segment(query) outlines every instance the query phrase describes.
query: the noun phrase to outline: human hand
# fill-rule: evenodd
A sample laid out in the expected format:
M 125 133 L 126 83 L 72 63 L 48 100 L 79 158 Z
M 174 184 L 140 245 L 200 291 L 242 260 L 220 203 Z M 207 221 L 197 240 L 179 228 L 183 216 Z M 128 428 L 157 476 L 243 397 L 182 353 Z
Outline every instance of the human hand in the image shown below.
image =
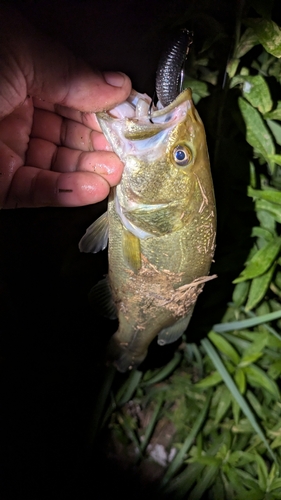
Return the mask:
M 83 62 L 75 57 L 65 48 L 39 35 L 20 17 L 16 14 L 0 10 L 0 24 L 5 27 L 0 33 L 0 58 L 2 65 L 0 82 L 0 207 L 5 208 L 51 206 L 76 206 L 94 203 L 102 200 L 108 195 L 110 188 L 120 181 L 123 165 L 116 155 L 112 152 L 98 125 L 94 112 L 109 109 L 126 99 L 132 87 L 129 79 L 125 74 L 109 72 L 103 73 L 93 71 Z

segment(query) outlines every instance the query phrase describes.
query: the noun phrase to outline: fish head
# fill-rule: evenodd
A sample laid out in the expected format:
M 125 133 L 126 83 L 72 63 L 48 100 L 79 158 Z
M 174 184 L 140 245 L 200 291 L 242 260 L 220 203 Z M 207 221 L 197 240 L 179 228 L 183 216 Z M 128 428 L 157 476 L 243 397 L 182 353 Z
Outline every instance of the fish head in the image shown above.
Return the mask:
M 102 129 L 112 148 L 124 163 L 124 169 L 121 181 L 116 190 L 117 210 L 125 226 L 128 220 L 141 230 L 146 231 L 146 236 L 153 234 L 157 235 L 179 229 L 186 218 L 191 216 L 193 212 L 198 211 L 202 203 L 202 188 L 208 197 L 208 191 L 212 191 L 212 182 L 204 126 L 193 103 L 191 89 L 185 89 L 169 106 L 149 112 L 149 103 L 146 97 L 140 94 L 134 95 L 129 107 L 120 118 L 120 108 L 106 113 L 98 113 L 97 117 Z M 147 219 L 154 213 L 153 222 Z M 171 221 L 168 225 L 167 218 Z M 132 229 L 127 224 L 127 229 Z M 137 236 L 141 237 L 138 231 Z

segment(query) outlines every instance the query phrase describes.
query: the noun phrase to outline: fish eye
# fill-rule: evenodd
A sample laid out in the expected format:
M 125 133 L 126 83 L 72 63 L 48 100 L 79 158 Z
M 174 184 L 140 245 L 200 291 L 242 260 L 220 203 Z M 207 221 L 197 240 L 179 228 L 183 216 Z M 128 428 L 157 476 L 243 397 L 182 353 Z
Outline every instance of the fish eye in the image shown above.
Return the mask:
M 173 157 L 174 161 L 177 165 L 182 167 L 186 166 L 191 162 L 192 158 L 192 154 L 190 150 L 187 146 L 179 145 L 173 150 Z

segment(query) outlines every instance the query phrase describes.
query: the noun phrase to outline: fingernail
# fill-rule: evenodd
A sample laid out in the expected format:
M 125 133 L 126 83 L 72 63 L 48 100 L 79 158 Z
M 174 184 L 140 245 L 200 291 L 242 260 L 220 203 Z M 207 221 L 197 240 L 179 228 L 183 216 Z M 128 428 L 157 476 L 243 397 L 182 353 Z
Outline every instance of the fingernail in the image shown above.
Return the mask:
M 123 73 L 117 72 L 104 72 L 103 74 L 104 78 L 108 84 L 117 87 L 122 87 L 124 83 L 124 77 Z

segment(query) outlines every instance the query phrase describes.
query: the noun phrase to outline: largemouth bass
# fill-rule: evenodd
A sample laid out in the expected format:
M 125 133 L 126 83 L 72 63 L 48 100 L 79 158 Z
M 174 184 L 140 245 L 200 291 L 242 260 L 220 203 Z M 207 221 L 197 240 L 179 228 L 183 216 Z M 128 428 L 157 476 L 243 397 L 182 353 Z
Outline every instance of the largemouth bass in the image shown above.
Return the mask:
M 109 356 L 120 372 L 137 367 L 145 359 L 149 344 L 157 335 L 160 346 L 178 339 L 186 330 L 198 296 L 202 290 L 205 282 L 213 278 L 208 276 L 215 248 L 216 220 L 215 201 L 204 127 L 193 103 L 191 89 L 185 89 L 169 106 L 149 112 L 150 97 L 134 92 L 126 103 L 109 112 L 97 113 L 97 118 L 104 133 L 113 150 L 125 164 L 121 182 L 110 194 L 107 213 L 102 215 L 88 230 L 80 242 L 80 251 L 96 252 L 108 246 L 109 269 L 107 278 L 94 287 L 99 308 L 106 303 L 107 315 L 111 317 L 118 316 L 119 328 L 110 341 Z

